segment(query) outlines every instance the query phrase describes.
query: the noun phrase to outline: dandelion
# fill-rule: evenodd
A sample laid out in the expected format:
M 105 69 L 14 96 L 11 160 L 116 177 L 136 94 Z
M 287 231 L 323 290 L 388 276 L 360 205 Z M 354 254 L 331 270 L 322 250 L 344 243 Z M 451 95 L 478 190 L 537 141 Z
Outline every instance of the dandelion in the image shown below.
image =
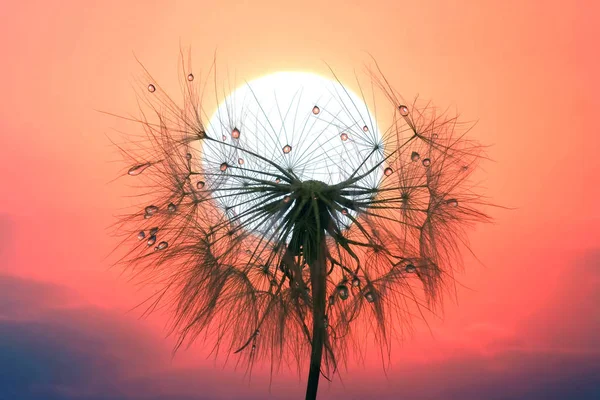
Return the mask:
M 278 365 L 285 361 L 298 361 L 298 368 L 308 367 L 306 399 L 316 398 L 320 374 L 330 379 L 368 336 L 387 350 L 396 326 L 409 323 L 412 307 L 429 309 L 438 303 L 460 259 L 460 245 L 466 242 L 465 228 L 488 218 L 480 209 L 484 204 L 468 180 L 481 154 L 481 146 L 467 138 L 455 117 L 437 113 L 430 105 L 404 101 L 379 73 L 371 73 L 372 85 L 388 104 L 389 114 L 371 114 L 361 87 L 359 96 L 336 80 L 303 73 L 278 73 L 249 82 L 223 100 L 211 118 L 206 118 L 197 81 L 184 65 L 183 104 L 179 105 L 158 88 L 150 75 L 144 76 L 143 104 L 149 105 L 152 116 L 145 109 L 139 121 L 147 136 L 146 148 L 137 139 L 125 153 L 132 161 L 126 174 L 149 188 L 150 200 L 121 221 L 118 230 L 131 235 L 122 263 L 162 287 L 151 308 L 164 301 L 173 308 L 173 333 L 178 336 L 177 348 L 206 334 L 219 351 L 236 354 L 250 366 L 264 358 Z

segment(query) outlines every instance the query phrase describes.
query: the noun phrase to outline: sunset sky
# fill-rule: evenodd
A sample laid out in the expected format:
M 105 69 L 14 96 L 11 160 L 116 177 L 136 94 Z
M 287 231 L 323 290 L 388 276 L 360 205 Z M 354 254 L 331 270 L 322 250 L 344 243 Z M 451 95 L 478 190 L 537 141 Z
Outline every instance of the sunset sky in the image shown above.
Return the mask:
M 592 0 L 564 1 L 296 1 L 21 1 L 0 3 L 0 290 L 0 400 L 90 400 L 303 399 L 306 373 L 285 370 L 270 379 L 268 365 L 258 366 L 250 378 L 234 362 L 212 357 L 200 342 L 171 356 L 175 338 L 166 335 L 167 315 L 158 312 L 145 319 L 135 307 L 149 294 L 111 265 L 110 253 L 119 242 L 108 230 L 116 217 L 130 202 L 131 186 L 119 177 L 127 168 L 109 138 L 136 127 L 95 111 L 102 110 L 121 115 L 136 114 L 137 106 L 133 86 L 142 73 L 136 58 L 177 98 L 179 46 L 191 47 L 194 70 L 207 72 L 216 53 L 218 69 L 242 82 L 281 70 L 307 71 L 329 76 L 328 64 L 351 86 L 373 55 L 394 87 L 407 98 L 431 99 L 438 107 L 458 110 L 464 120 L 477 122 L 471 136 L 490 147 L 477 177 L 478 187 L 494 203 L 507 208 L 488 209 L 495 222 L 479 226 L 470 233 L 472 256 L 466 256 L 455 297 L 447 297 L 444 309 L 424 322 L 415 322 L 414 333 L 394 346 L 391 361 L 384 371 L 378 353 L 370 353 L 362 363 L 352 363 L 331 384 L 322 379 L 319 399 L 429 399 L 433 400 L 530 399 L 600 399 L 600 173 L 599 74 L 600 3 Z

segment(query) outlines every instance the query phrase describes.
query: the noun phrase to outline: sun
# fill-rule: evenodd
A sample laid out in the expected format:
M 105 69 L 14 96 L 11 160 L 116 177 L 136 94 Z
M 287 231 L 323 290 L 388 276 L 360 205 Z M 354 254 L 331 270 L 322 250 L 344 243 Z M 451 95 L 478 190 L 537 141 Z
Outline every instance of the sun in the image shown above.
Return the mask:
M 381 162 L 383 153 L 372 156 L 373 149 L 383 149 L 383 139 L 376 120 L 362 98 L 336 80 L 305 72 L 278 72 L 255 79 L 238 87 L 221 102 L 209 121 L 206 133 L 219 141 L 205 141 L 202 146 L 202 165 L 207 174 L 206 182 L 214 188 L 220 188 L 212 194 L 224 208 L 233 215 L 247 208 L 252 199 L 242 193 L 233 197 L 225 193 L 230 186 L 244 185 L 244 176 L 256 176 L 266 173 L 276 181 L 278 172 L 268 160 L 297 177 L 299 181 L 318 181 L 332 186 L 345 180 L 358 169 L 364 170 Z M 382 170 L 378 167 L 366 180 L 369 185 L 376 187 L 382 177 Z

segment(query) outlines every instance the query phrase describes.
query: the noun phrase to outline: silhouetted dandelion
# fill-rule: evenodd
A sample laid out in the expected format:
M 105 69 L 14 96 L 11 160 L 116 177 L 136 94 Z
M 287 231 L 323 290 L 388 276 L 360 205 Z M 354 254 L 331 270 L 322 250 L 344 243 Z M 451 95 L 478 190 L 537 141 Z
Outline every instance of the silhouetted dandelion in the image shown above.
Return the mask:
M 131 163 L 127 173 L 145 188 L 148 202 L 122 220 L 117 229 L 129 236 L 122 244 L 131 250 L 122 260 L 143 281 L 162 285 L 149 310 L 162 302 L 173 307 L 173 331 L 179 336 L 177 347 L 194 341 L 202 332 L 218 351 L 236 354 L 250 366 L 259 359 L 269 359 L 274 368 L 291 361 L 301 368 L 309 361 L 306 399 L 315 399 L 320 374 L 330 378 L 370 337 L 386 351 L 395 332 L 408 326 L 412 315 L 437 304 L 460 258 L 460 247 L 466 243 L 465 228 L 488 217 L 480 210 L 483 203 L 468 179 L 481 155 L 481 146 L 467 138 L 457 118 L 415 101 L 407 104 L 389 85 L 380 72 L 370 74 L 373 86 L 389 103 L 389 112 L 375 116 L 367 108 L 362 88 L 360 97 L 336 81 L 309 74 L 278 73 L 252 81 L 225 97 L 212 118 L 205 118 L 199 86 L 188 66 L 183 64 L 183 105 L 177 105 L 147 72 L 143 79 L 141 124 L 147 140 L 136 139 L 121 147 Z

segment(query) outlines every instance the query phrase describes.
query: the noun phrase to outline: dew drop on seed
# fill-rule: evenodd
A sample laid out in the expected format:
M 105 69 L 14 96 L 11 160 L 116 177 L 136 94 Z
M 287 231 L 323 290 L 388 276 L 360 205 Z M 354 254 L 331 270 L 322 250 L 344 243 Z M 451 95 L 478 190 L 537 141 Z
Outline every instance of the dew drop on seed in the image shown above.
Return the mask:
M 225 171 L 227 170 L 228 166 L 228 164 L 226 163 L 222 163 L 220 166 L 220 170 L 224 172 Z
M 156 88 L 153 84 L 149 84 L 148 87 L 148 91 L 152 93 L 155 92 Z
M 319 107 L 315 105 L 312 110 L 312 112 L 314 115 L 318 115 L 320 113 L 320 109 Z
M 364 132 L 368 132 L 369 130 L 369 128 L 365 125 L 366 126 L 362 126 L 364 127 L 362 128 Z
M 167 248 L 168 246 L 168 242 L 164 241 L 162 241 L 158 244 L 157 249 L 159 250 L 163 250 Z
M 256 329 L 255 334 L 255 336 L 259 336 L 260 334 L 260 329 Z
M 148 219 L 152 217 L 152 215 L 150 214 L 145 213 L 144 215 L 144 219 Z
M 414 162 L 418 161 L 420 157 L 420 154 L 418 152 L 414 151 L 411 154 L 411 160 Z
M 446 203 L 450 206 L 455 207 L 459 206 L 458 205 L 458 201 L 455 199 L 448 199 Z
M 428 167 L 431 165 L 431 160 L 428 158 L 424 158 L 422 162 L 423 166 Z
M 283 152 L 286 154 L 290 153 L 292 149 L 293 148 L 289 145 L 285 145 L 283 148 Z
M 139 175 L 151 165 L 151 163 L 145 163 L 143 164 L 139 164 L 131 167 L 128 171 L 128 175 L 135 176 Z
M 252 348 L 253 351 L 256 350 L 256 345 L 254 344 L 253 343 Z
M 205 186 L 205 182 L 203 181 L 198 181 L 196 185 L 197 189 L 203 189 Z
M 244 163 L 244 159 L 242 158 L 238 158 L 238 163 L 239 165 L 243 165 Z
M 231 134 L 232 138 L 237 139 L 239 139 L 240 135 L 240 132 L 238 128 L 235 128 L 233 129 Z
M 158 207 L 154 205 L 150 205 L 145 208 L 145 213 L 149 215 L 154 215 L 159 209 Z
M 360 279 L 356 277 L 352 281 L 352 286 L 357 287 L 360 285 Z
M 186 158 L 187 160 L 191 160 L 192 158 L 192 154 L 190 153 L 186 153 Z
M 403 116 L 408 116 L 409 112 L 408 107 L 404 105 L 400 105 L 399 108 L 400 114 Z
M 347 208 L 343 208 L 341 211 L 341 212 L 343 215 L 347 215 L 348 213 L 348 212 Z
M 416 271 L 416 267 L 412 264 L 408 264 L 405 268 L 405 271 L 408 273 L 414 273 Z
M 156 241 L 156 237 L 157 236 L 153 235 L 149 237 L 147 243 L 148 246 L 152 246 Z
M 175 212 L 177 210 L 177 206 L 173 203 L 169 203 L 167 208 L 169 212 Z
M 345 300 L 349 297 L 349 291 L 347 286 L 345 285 L 338 285 L 337 288 L 338 294 L 340 298 L 340 299 Z
M 222 141 L 226 142 L 224 141 L 226 141 L 226 136 L 224 133 L 222 136 Z
M 369 291 L 365 295 L 366 300 L 371 303 L 373 303 L 375 299 L 373 293 Z
M 437 139 L 439 137 L 437 133 L 433 133 L 435 134 L 432 134 L 432 138 L 435 139 Z
M 154 227 L 149 230 L 149 233 L 151 236 L 156 235 L 157 231 L 158 233 L 159 228 L 158 227 Z
M 388 167 L 386 168 L 385 168 L 384 172 L 385 176 L 390 176 L 393 172 L 392 168 Z
M 276 178 L 275 182 L 278 183 L 282 182 L 281 181 L 281 179 L 280 178 Z
M 187 75 L 187 80 L 191 82 L 192 81 L 194 80 L 194 75 L 191 73 Z
M 283 202 L 285 203 L 289 203 L 291 199 L 292 198 L 288 195 L 286 195 L 285 197 L 284 195 Z
M 467 171 L 469 167 L 466 165 L 465 164 L 462 168 L 461 167 L 462 171 Z
M 140 231 L 137 236 L 138 241 L 139 240 L 143 240 L 145 237 L 146 236 L 144 231 Z
M 348 138 L 348 137 L 347 133 L 342 133 L 340 136 L 340 137 L 342 141 L 346 141 Z

